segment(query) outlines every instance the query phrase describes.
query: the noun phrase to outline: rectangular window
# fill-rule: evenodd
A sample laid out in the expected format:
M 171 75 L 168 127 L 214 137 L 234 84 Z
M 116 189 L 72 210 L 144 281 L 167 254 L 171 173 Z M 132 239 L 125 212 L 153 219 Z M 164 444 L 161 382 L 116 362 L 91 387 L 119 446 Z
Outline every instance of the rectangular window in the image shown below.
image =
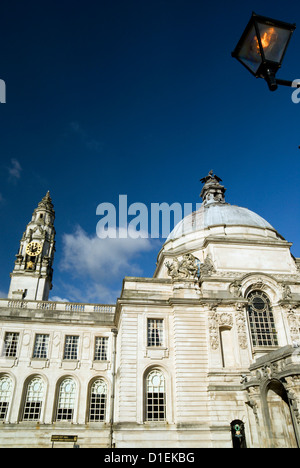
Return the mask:
M 16 357 L 17 353 L 17 349 L 19 336 L 19 333 L 9 332 L 8 331 L 5 335 L 4 347 L 3 354 L 6 357 Z
M 67 335 L 65 339 L 64 358 L 66 360 L 77 360 L 78 358 L 78 348 L 79 336 L 71 336 Z
M 155 369 L 148 374 L 146 382 L 146 421 L 166 421 L 166 398 L 165 383 L 165 379 L 163 375 L 159 370 Z
M 42 404 L 41 402 L 34 402 L 26 401 L 24 409 L 24 413 L 23 418 L 24 421 L 29 420 L 34 420 L 36 421 L 40 419 L 41 408 Z
M 150 393 L 152 394 L 148 394 L 147 403 L 147 421 L 165 421 L 165 410 L 166 406 L 165 399 L 165 394 L 163 393 Z
M 108 344 L 108 337 L 96 337 L 95 342 L 95 349 L 94 360 L 97 361 L 106 361 L 108 360 L 107 356 Z
M 159 347 L 163 346 L 163 320 L 161 319 L 148 319 L 147 334 L 147 346 L 150 347 Z
M 46 359 L 48 356 L 48 351 L 49 335 L 43 334 L 37 334 L 35 338 L 35 342 L 33 354 L 33 358 L 40 359 Z

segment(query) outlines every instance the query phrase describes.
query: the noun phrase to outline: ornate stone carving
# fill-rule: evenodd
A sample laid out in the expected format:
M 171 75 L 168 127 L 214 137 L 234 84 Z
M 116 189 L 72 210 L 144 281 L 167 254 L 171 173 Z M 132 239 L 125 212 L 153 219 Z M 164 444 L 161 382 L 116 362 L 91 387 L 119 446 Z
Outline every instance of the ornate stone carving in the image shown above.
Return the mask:
M 245 349 L 247 349 L 248 345 L 247 333 L 246 324 L 246 319 L 244 309 L 244 305 L 237 302 L 236 307 L 236 322 L 238 337 L 239 344 L 240 348 Z
M 232 282 L 229 286 L 229 291 L 233 296 L 238 297 L 243 297 L 242 286 L 241 282 L 237 279 L 236 280 Z
M 233 325 L 233 319 L 232 315 L 226 312 L 218 313 L 217 310 L 217 304 L 211 304 L 210 309 L 211 311 L 209 315 L 209 328 L 210 344 L 212 349 L 217 350 L 219 347 L 219 328 L 224 326 L 231 328 Z
M 168 273 L 173 279 L 178 278 L 197 278 L 199 270 L 199 260 L 191 254 L 187 253 L 187 254 L 183 255 L 182 259 L 175 258 L 172 263 L 166 262 L 165 264 L 168 270 Z
M 283 384 L 287 392 L 287 397 L 288 395 L 289 400 L 298 424 L 300 424 L 300 396 L 299 392 L 300 388 L 300 375 L 292 375 L 294 376 L 289 376 L 284 378 Z
M 294 344 L 300 344 L 300 326 L 299 319 L 295 311 L 295 306 L 289 304 L 287 307 L 287 318 L 290 331 L 291 340 L 292 340 Z
M 211 276 L 211 274 L 216 272 L 216 270 L 209 254 L 208 254 L 205 259 L 204 261 L 205 262 L 200 264 L 200 276 Z
M 285 284 L 283 284 L 282 287 L 282 298 L 283 300 L 287 300 L 292 298 L 291 290 L 289 286 Z
M 257 281 L 257 282 L 252 284 L 251 289 L 254 290 L 258 289 L 259 290 L 264 290 L 266 287 L 265 283 L 261 280 Z
M 231 328 L 233 325 L 233 320 L 232 315 L 231 315 L 227 313 L 221 313 L 218 317 L 219 326 L 227 326 Z
M 247 388 L 248 399 L 247 404 L 252 408 L 256 423 L 259 425 L 258 409 L 259 393 L 259 387 L 253 386 Z
M 219 349 L 219 344 L 218 315 L 215 307 L 210 314 L 209 317 L 209 332 L 211 348 L 215 350 Z

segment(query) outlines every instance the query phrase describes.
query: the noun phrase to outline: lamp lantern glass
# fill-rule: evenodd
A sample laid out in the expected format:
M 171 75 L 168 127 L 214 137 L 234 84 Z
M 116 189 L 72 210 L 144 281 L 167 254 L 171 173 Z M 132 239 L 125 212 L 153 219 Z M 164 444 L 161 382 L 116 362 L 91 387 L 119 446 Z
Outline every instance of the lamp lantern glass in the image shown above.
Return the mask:
M 267 82 L 271 90 L 275 90 L 277 87 L 275 75 L 280 67 L 292 34 L 297 25 L 282 22 L 258 15 L 254 12 L 251 18 L 235 49 L 231 55 L 238 60 L 243 65 L 256 77 L 264 78 Z

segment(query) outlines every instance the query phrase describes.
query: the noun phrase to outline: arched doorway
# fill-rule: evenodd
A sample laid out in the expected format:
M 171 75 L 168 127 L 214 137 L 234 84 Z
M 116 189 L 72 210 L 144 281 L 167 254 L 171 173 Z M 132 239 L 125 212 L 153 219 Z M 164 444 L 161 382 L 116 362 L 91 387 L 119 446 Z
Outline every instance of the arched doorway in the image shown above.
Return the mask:
M 239 420 L 235 420 L 231 422 L 231 426 L 232 444 L 233 448 L 247 448 L 244 425 L 243 421 Z
M 266 390 L 267 416 L 267 425 L 269 429 L 269 435 L 272 447 L 277 448 L 297 448 L 298 446 L 295 434 L 294 424 L 286 390 L 281 382 L 277 380 L 273 380 L 268 383 Z

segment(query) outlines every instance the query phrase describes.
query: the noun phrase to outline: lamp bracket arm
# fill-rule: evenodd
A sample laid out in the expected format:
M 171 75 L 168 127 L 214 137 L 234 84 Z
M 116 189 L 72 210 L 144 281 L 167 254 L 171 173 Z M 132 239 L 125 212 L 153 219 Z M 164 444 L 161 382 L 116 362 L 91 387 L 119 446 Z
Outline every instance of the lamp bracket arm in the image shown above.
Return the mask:
M 281 85 L 296 88 L 300 88 L 300 80 L 288 81 L 290 80 L 277 79 L 276 77 L 276 83 L 279 85 Z

